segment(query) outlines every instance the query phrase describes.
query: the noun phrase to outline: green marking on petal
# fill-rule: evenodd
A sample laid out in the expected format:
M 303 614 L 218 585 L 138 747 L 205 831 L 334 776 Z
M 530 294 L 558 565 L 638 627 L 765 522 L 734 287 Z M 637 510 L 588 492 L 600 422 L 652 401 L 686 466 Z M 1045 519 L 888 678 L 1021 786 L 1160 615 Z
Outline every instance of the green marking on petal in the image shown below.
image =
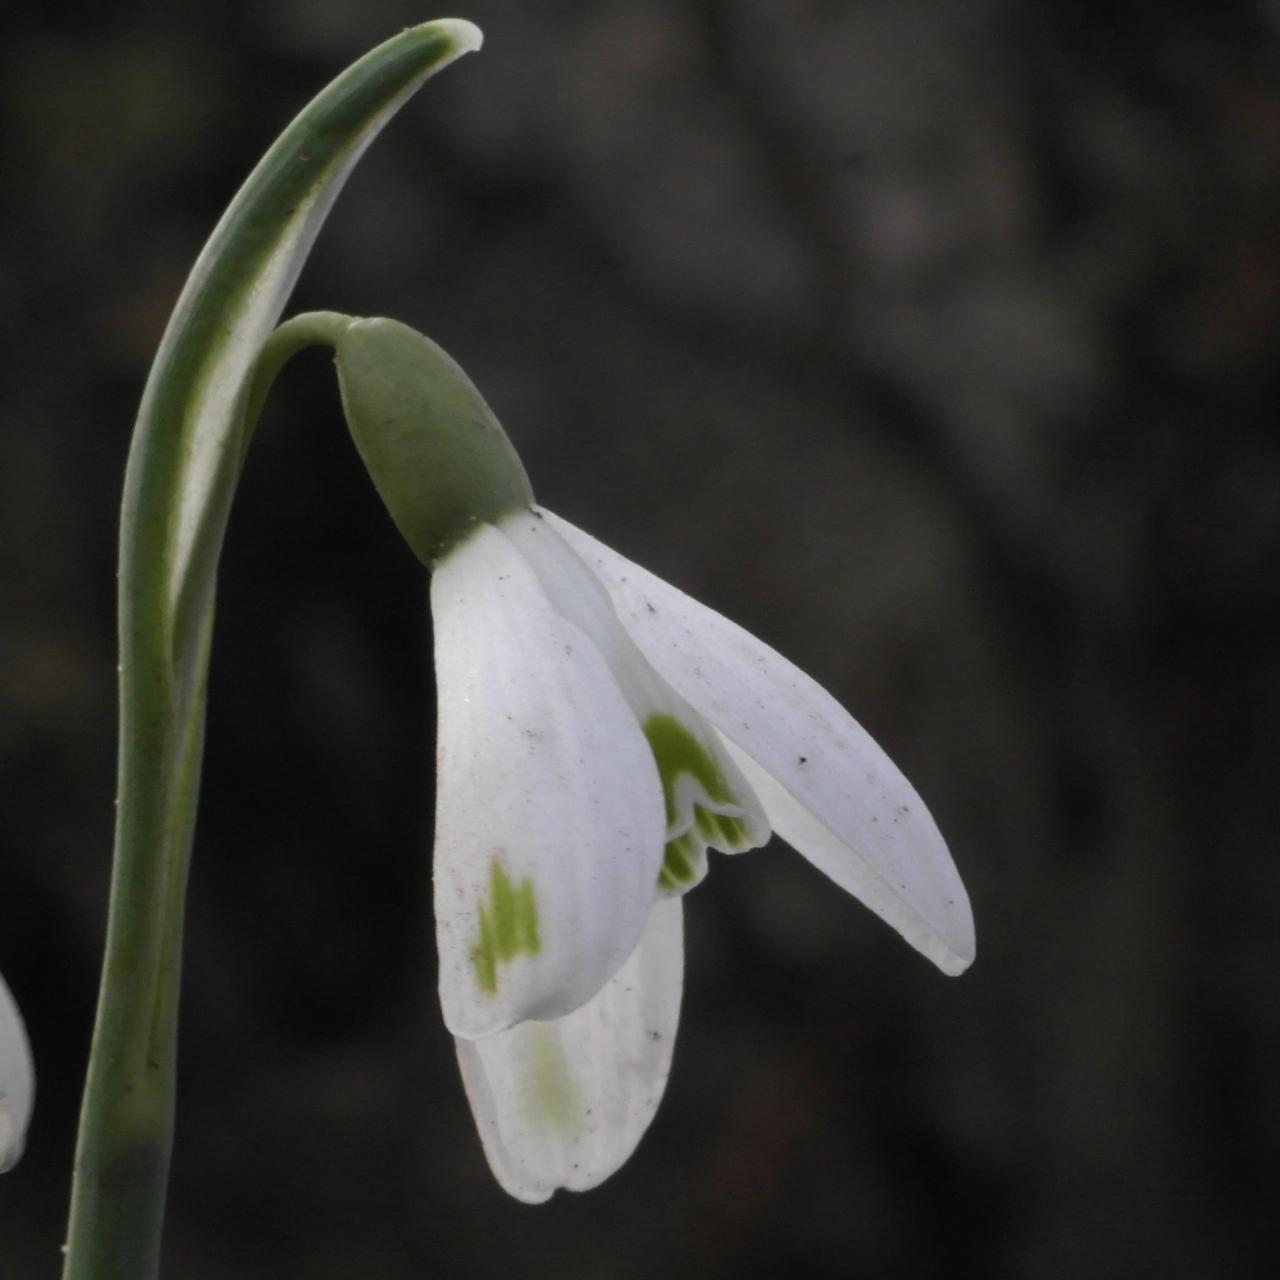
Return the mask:
M 670 714 L 653 714 L 644 721 L 643 728 L 658 767 L 662 783 L 668 824 L 674 823 L 678 818 L 675 801 L 676 783 L 680 774 L 688 774 L 698 782 L 707 799 L 715 803 L 737 804 L 715 758 L 687 728 Z
M 700 874 L 704 843 L 690 831 L 666 843 L 658 884 L 661 889 L 674 893 L 690 887 L 697 882 Z
M 517 885 L 511 881 L 496 857 L 491 863 L 489 904 L 479 908 L 479 939 L 471 949 L 470 956 L 480 987 L 491 995 L 497 991 L 498 965 L 511 961 L 519 954 L 536 955 L 540 950 L 537 909 L 532 879 L 525 878 Z
M 732 852 L 750 847 L 750 842 L 744 819 L 707 810 L 700 806 L 695 806 L 695 827 L 704 840 Z
M 713 753 L 675 717 L 658 713 L 644 720 L 643 729 L 659 771 L 663 789 L 666 817 L 669 831 L 688 818 L 677 810 L 677 784 L 681 774 L 694 778 L 708 804 L 740 807 Z M 699 882 L 705 870 L 705 847 L 710 844 L 725 851 L 741 851 L 752 846 L 745 817 L 717 812 L 695 802 L 691 827 L 666 843 L 658 887 L 669 892 L 679 892 Z
M 578 1126 L 577 1093 L 571 1076 L 563 1047 L 547 1023 L 530 1023 L 532 1063 L 532 1101 L 534 1114 L 530 1118 L 541 1127 L 568 1133 Z

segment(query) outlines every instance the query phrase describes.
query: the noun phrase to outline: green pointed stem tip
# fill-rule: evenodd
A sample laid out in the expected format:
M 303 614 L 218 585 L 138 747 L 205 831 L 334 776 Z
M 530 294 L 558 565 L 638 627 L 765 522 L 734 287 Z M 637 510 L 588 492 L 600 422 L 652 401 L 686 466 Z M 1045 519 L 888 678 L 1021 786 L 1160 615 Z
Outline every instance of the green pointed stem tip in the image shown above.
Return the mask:
M 439 346 L 407 326 L 389 319 L 367 319 L 350 323 L 337 338 L 336 360 L 343 406 L 352 436 L 372 479 L 399 530 L 424 564 L 431 566 L 481 524 L 532 505 L 533 496 L 524 467 L 500 424 L 470 379 Z

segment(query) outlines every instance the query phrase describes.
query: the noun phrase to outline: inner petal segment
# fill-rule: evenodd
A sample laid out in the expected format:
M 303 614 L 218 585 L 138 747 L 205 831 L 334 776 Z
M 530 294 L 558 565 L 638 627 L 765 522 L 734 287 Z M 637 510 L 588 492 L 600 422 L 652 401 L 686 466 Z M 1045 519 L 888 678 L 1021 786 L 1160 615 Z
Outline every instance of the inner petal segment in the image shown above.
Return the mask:
M 766 842 L 769 833 L 749 788 L 732 786 L 714 748 L 710 750 L 673 714 L 662 712 L 649 715 L 641 725 L 656 762 L 662 783 L 668 834 L 658 886 L 667 893 L 683 893 L 699 882 L 706 873 L 706 851 L 709 846 L 726 853 L 740 852 Z

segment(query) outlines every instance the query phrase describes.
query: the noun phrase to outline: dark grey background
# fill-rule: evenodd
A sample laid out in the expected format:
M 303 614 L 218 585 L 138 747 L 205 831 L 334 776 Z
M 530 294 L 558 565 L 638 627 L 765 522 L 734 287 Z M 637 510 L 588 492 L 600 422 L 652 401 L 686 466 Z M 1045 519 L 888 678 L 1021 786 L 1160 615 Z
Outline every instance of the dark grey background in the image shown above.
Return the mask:
M 474 0 L 487 47 L 425 87 L 356 171 L 304 275 L 295 304 L 398 317 L 432 334 L 467 367 L 509 428 L 543 502 L 750 627 L 834 689 L 909 773 L 945 831 L 975 901 L 980 959 L 964 979 L 947 981 L 784 847 L 727 861 L 689 899 L 686 1009 L 668 1097 L 635 1159 L 603 1189 L 532 1210 L 505 1199 L 485 1169 L 435 1003 L 428 892 L 433 707 L 424 578 L 381 512 L 346 440 L 326 359 L 304 356 L 281 382 L 253 448 L 224 558 L 204 793 L 190 904 L 178 1135 L 166 1258 L 169 1277 L 827 1277 L 1235 1277 L 1262 1273 L 1277 1244 L 1263 1172 L 1275 1168 L 1277 1129 L 1277 677 L 1280 445 L 1274 428 L 1280 307 L 1280 8 L 1274 2 Z M 431 13 L 401 0 L 172 1 L 7 9 L 0 55 L 0 330 L 6 367 L 0 437 L 0 967 L 27 1011 L 41 1077 L 28 1157 L 0 1183 L 0 1276 L 54 1277 L 103 925 L 114 770 L 114 543 L 122 463 L 144 372 L 187 268 L 239 181 L 303 101 L 367 47 Z

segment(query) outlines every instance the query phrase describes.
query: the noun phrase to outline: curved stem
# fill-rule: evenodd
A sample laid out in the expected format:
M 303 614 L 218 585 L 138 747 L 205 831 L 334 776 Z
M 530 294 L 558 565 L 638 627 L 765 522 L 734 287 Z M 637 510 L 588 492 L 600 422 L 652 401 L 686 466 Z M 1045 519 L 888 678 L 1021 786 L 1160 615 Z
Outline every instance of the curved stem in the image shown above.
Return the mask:
M 335 346 L 344 330 L 352 323 L 352 317 L 332 311 L 317 311 L 298 314 L 278 326 L 263 345 L 255 365 L 247 400 L 246 419 L 248 426 L 244 441 L 245 448 L 273 382 L 287 361 L 300 351 L 314 345 Z
M 64 1280 L 153 1280 L 158 1270 L 174 1115 L 178 1002 L 184 903 L 201 766 L 206 683 L 219 552 L 248 437 L 273 375 L 293 352 L 333 331 L 331 321 L 307 316 L 268 339 L 332 201 L 364 148 L 429 74 L 480 44 L 479 31 L 459 19 L 412 28 L 380 46 L 333 81 L 289 126 L 247 180 L 213 233 L 179 299 L 149 377 L 132 443 L 125 487 L 120 544 L 120 737 L 115 848 L 104 966 L 76 1154 Z

